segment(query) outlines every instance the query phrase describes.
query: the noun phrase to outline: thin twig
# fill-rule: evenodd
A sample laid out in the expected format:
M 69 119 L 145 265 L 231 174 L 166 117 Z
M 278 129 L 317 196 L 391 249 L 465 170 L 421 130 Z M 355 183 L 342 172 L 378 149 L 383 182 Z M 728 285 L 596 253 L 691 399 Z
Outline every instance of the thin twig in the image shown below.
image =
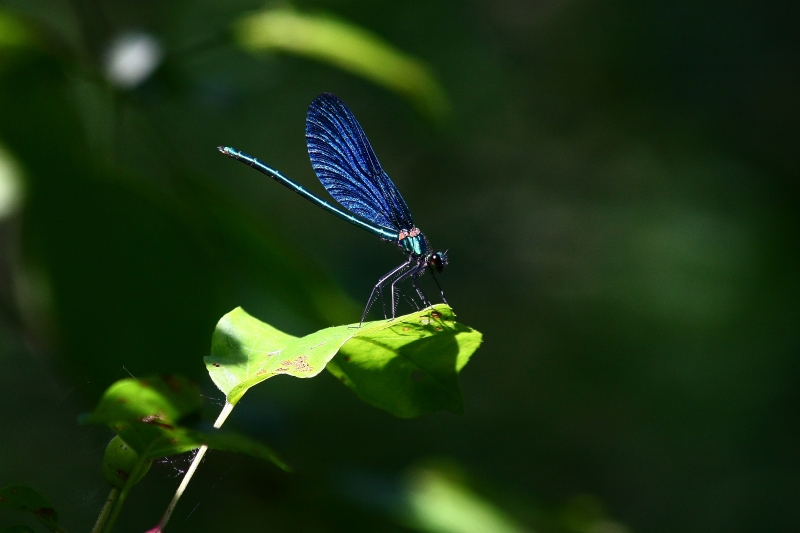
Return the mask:
M 120 489 L 113 487 L 110 492 L 94 526 L 90 533 L 100 533 L 108 517 L 110 512 L 120 493 Z
M 160 533 L 166 525 L 179 501 L 208 449 L 208 445 L 202 445 L 198 450 L 183 478 L 172 499 L 158 525 L 146 533 Z M 226 402 L 220 414 L 214 424 L 214 428 L 219 429 L 223 424 L 235 405 Z

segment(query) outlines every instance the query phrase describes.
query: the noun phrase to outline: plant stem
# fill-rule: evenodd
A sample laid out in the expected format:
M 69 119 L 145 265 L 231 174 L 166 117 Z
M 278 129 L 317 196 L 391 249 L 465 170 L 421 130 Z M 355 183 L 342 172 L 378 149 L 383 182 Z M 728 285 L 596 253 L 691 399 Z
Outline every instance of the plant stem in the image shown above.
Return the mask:
M 100 533 L 110 512 L 120 493 L 120 489 L 113 487 L 110 492 L 105 503 L 91 532 L 92 533 Z
M 164 514 L 156 527 L 146 533 L 160 533 L 166 525 L 179 501 L 208 449 L 208 445 L 202 445 L 198 450 L 183 478 Z M 226 402 L 226 403 L 213 426 L 214 428 L 219 429 L 223 424 L 233 409 L 234 405 Z
M 112 503 L 113 508 L 110 512 L 110 515 L 104 529 L 104 533 L 110 533 L 112 530 L 116 520 L 124 504 L 128 494 L 135 484 L 133 481 L 141 478 L 140 471 L 145 468 L 147 461 L 143 458 L 147 456 L 146 452 L 141 454 L 139 459 L 131 472 L 127 482 L 118 494 L 115 504 Z

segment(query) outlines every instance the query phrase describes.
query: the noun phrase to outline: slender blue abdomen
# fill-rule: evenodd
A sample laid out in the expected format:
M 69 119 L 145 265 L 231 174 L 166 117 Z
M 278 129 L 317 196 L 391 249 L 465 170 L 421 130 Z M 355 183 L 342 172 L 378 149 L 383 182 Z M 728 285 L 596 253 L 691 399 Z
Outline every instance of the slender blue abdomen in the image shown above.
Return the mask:
M 292 180 L 284 176 L 279 172 L 266 165 L 256 158 L 234 148 L 219 146 L 219 151 L 232 158 L 240 161 L 256 169 L 310 201 L 335 215 L 388 241 L 398 242 L 399 236 L 397 232 L 360 219 L 335 207 L 308 191 Z

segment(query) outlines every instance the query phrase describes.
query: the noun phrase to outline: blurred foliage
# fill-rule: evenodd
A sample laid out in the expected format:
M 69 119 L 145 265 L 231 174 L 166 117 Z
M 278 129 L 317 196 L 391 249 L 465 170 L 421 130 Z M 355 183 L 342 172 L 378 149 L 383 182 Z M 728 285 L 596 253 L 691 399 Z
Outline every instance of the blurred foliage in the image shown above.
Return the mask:
M 395 92 L 408 80 L 391 79 L 392 91 L 315 49 L 270 45 L 279 54 L 253 53 L 239 42 L 242 25 L 264 14 L 262 1 L 1 0 L 0 14 L 0 144 L 4 150 L 0 189 L 17 191 L 0 224 L 0 401 L 0 481 L 23 482 L 51 496 L 68 530 L 89 530 L 106 492 L 98 464 L 109 432 L 73 424 L 112 382 L 131 374 L 182 372 L 216 396 L 201 364 L 217 320 L 237 306 L 293 335 L 355 321 L 376 279 L 402 259 L 392 247 L 338 221 L 216 152 L 218 144 L 237 146 L 320 193 L 304 149 L 303 121 L 308 104 L 320 92 L 333 92 L 349 103 L 425 234 L 452 257 L 441 281 L 458 318 L 483 332 L 487 341 L 461 377 L 466 413 L 399 420 L 361 402 L 326 374 L 312 380 L 274 379 L 242 400 L 226 425 L 283 449 L 297 473 L 289 475 L 251 459 L 211 453 L 170 523 L 176 531 L 408 531 L 392 515 L 353 503 L 339 487 L 340 479 L 396 478 L 425 456 L 449 456 L 481 481 L 474 494 L 491 485 L 504 495 L 488 500 L 521 527 L 558 531 L 566 522 L 539 521 L 540 513 L 572 501 L 601 502 L 613 521 L 634 531 L 693 532 L 795 531 L 800 523 L 798 439 L 800 361 L 798 331 L 800 195 L 797 126 L 800 122 L 797 9 L 787 4 L 532 2 L 434 2 L 298 1 L 293 12 L 271 4 L 268 12 L 291 14 L 297 24 L 332 24 L 360 43 L 391 43 L 392 57 L 412 57 L 445 88 L 452 111 L 443 128 L 433 127 L 417 98 Z M 128 501 L 120 531 L 141 531 L 155 523 L 183 465 L 177 460 L 154 467 Z M 375 492 L 376 496 L 405 502 L 402 491 Z M 113 67 L 131 68 L 124 86 Z
M 202 404 L 200 393 L 196 386 L 181 376 L 154 376 L 141 379 L 123 379 L 110 386 L 93 412 L 82 417 L 82 423 L 106 425 L 139 455 L 139 461 L 144 465 L 149 461 L 183 453 L 196 449 L 203 445 L 213 449 L 247 454 L 273 463 L 286 471 L 289 467 L 266 445 L 253 441 L 243 436 L 219 431 L 210 427 L 202 427 L 194 420 Z
M 20 485 L 10 485 L 0 488 L 0 509 L 6 509 L 31 514 L 43 525 L 49 530 L 57 533 L 63 531 L 58 524 L 59 518 L 58 513 L 49 501 L 36 490 L 26 486 Z
M 8 12 L 0 11 L 0 48 L 12 48 L 30 46 L 34 41 L 34 34 L 25 22 L 12 14 Z
M 525 529 L 502 511 L 475 493 L 455 479 L 436 469 L 417 468 L 411 472 L 406 493 L 408 509 L 401 518 L 416 529 L 433 533 L 478 533 L 482 532 L 507 533 L 522 533 Z
M 423 112 L 436 119 L 443 119 L 450 110 L 444 91 L 428 68 L 418 60 L 400 52 L 377 36 L 346 22 L 327 16 L 314 16 L 302 15 L 290 9 L 271 9 L 246 17 L 237 26 L 236 37 L 241 46 L 252 51 L 272 50 L 289 52 L 318 59 L 364 77 L 388 88 L 409 96 Z

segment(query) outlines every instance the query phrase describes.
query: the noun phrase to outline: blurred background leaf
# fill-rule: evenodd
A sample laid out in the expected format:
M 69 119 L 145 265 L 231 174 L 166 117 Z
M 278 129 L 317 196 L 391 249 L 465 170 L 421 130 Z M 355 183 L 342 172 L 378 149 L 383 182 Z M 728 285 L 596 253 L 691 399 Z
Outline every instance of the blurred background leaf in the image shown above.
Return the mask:
M 527 2 L 436 2 L 298 1 L 293 8 L 251 0 L 176 2 L 95 0 L 2 0 L 0 63 L 0 142 L 11 201 L 0 223 L 0 455 L 0 479 L 35 486 L 54 500 L 67 530 L 89 530 L 106 491 L 98 465 L 110 433 L 73 424 L 112 382 L 124 377 L 171 371 L 186 374 L 221 402 L 202 365 L 217 319 L 237 305 L 293 336 L 357 320 L 374 281 L 402 259 L 395 249 L 313 207 L 215 151 L 220 143 L 246 150 L 310 189 L 324 194 L 309 165 L 303 132 L 306 107 L 319 92 L 333 92 L 349 104 L 431 243 L 450 250 L 451 263 L 441 281 L 459 320 L 485 333 L 483 349 L 460 377 L 466 413 L 399 420 L 362 403 L 326 373 L 312 380 L 274 379 L 239 403 L 225 426 L 274 444 L 297 470 L 291 477 L 250 459 L 211 453 L 169 527 L 186 531 L 408 531 L 394 519 L 351 502 L 336 492 L 341 471 L 396 477 L 430 454 L 448 456 L 481 481 L 471 491 L 495 486 L 505 496 L 489 500 L 522 527 L 548 530 L 529 509 L 558 509 L 569 501 L 600 502 L 612 522 L 636 531 L 795 531 L 800 521 L 797 455 L 800 369 L 798 328 L 800 196 L 797 126 L 800 122 L 797 9 L 786 4 Z M 333 27 L 335 37 L 369 44 L 435 74 L 452 112 L 435 124 L 418 97 L 399 89 L 413 77 L 382 82 L 331 59 L 346 50 L 243 49 L 239 31 L 266 11 L 292 19 L 301 28 Z M 121 531 L 143 531 L 157 521 L 183 463 L 156 464 L 129 501 Z M 395 64 L 357 52 L 370 65 Z
M 13 48 L 31 45 L 35 40 L 33 32 L 23 20 L 11 13 L 6 11 L 0 11 L 0 48 Z
M 407 96 L 416 103 L 420 110 L 435 119 L 443 119 L 450 109 L 444 91 L 428 67 L 419 60 L 401 52 L 381 38 L 352 24 L 328 15 L 304 15 L 286 7 L 264 11 L 244 18 L 237 25 L 236 40 L 244 48 L 254 52 L 275 50 L 309 57 L 338 67 Z
M 58 532 L 64 531 L 59 526 L 58 522 L 59 518 L 58 513 L 50 502 L 40 493 L 36 490 L 23 485 L 10 485 L 0 488 L 0 508 L 31 514 L 43 525 L 51 531 Z
M 498 533 L 521 533 L 527 530 L 493 504 L 472 491 L 457 480 L 434 468 L 416 468 L 409 473 L 406 489 L 406 496 L 408 511 L 400 518 L 416 529 L 433 533 L 474 533 L 491 531 Z

